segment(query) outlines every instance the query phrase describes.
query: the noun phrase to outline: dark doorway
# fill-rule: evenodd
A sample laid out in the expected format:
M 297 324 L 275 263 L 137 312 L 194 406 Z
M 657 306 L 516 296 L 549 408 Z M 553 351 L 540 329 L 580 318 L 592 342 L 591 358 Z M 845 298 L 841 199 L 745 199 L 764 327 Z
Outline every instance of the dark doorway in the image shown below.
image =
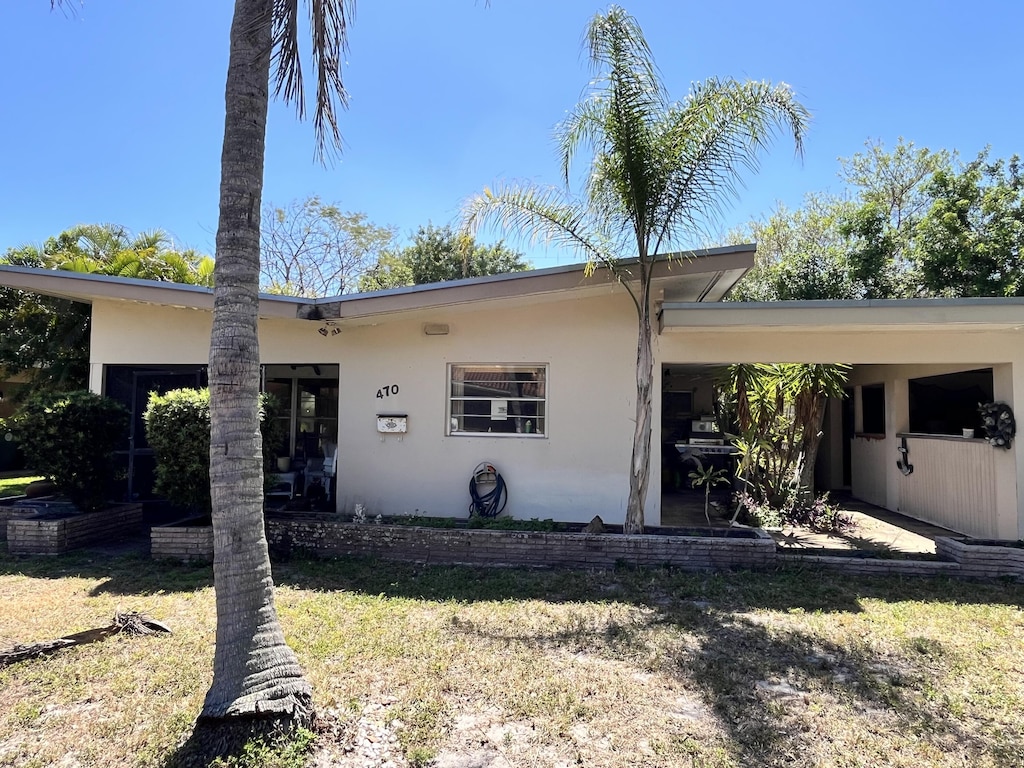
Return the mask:
M 130 427 L 127 442 L 117 453 L 125 500 L 143 500 L 153 498 L 155 459 L 147 440 L 143 415 L 146 409 L 150 393 L 164 394 L 174 389 L 203 387 L 207 385 L 206 366 L 178 365 L 156 367 L 122 366 L 106 366 L 104 387 L 106 395 L 122 403 L 130 412 Z

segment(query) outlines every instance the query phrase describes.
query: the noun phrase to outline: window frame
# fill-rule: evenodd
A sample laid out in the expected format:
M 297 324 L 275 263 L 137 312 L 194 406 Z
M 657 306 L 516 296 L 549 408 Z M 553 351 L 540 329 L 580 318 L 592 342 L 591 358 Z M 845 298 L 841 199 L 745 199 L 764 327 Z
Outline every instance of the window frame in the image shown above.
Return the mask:
M 452 437 L 483 437 L 506 438 L 547 439 L 550 434 L 548 406 L 550 400 L 548 391 L 549 377 L 549 363 L 467 362 L 453 362 L 446 365 L 446 384 L 445 435 Z M 533 421 L 533 432 L 488 432 L 456 429 L 452 424 L 459 416 L 454 407 L 455 402 L 492 402 L 501 400 L 539 404 L 540 415 L 515 416 L 509 413 L 507 418 L 498 421 L 524 419 Z M 543 397 L 523 397 L 517 398 L 469 396 L 457 396 L 453 393 L 456 382 L 454 376 L 459 369 L 479 370 L 484 369 L 499 373 L 537 373 L 543 377 L 539 380 L 543 385 Z M 538 426 L 543 423 L 543 431 L 538 431 Z M 480 416 L 484 414 L 467 414 Z

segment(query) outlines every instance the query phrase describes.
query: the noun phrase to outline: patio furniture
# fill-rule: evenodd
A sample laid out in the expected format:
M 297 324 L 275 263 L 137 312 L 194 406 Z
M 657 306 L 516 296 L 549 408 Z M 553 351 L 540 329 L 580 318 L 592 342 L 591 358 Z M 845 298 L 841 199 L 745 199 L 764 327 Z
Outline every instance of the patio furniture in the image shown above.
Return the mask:
M 310 487 L 315 484 L 323 486 L 324 498 L 331 499 L 333 481 L 337 470 L 337 445 L 332 443 L 325 443 L 325 457 L 321 459 L 309 459 L 305 471 L 305 479 L 303 496 L 308 498 L 310 494 Z

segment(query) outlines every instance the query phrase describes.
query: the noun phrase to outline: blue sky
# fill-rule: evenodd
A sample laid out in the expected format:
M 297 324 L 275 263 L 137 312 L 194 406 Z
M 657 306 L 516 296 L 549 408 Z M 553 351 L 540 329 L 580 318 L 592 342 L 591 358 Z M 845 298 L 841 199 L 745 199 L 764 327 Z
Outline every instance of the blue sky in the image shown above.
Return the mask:
M 84 0 L 73 15 L 50 10 L 48 0 L 7 0 L 0 5 L 0 25 L 6 32 L 0 58 L 4 81 L 0 138 L 0 249 L 40 241 L 76 223 L 115 222 L 136 231 L 164 228 L 182 245 L 213 253 L 231 2 L 210 0 Z M 559 182 L 552 129 L 579 97 L 590 76 L 579 44 L 588 18 L 608 6 L 588 0 L 362 0 L 358 5 L 345 77 L 352 108 L 340 117 L 346 146 L 340 160 L 326 169 L 313 162 L 313 129 L 280 104 L 272 108 L 268 136 L 264 202 L 282 204 L 314 194 L 409 236 L 421 224 L 453 221 L 464 198 L 501 179 Z M 922 147 L 958 149 L 967 158 L 988 144 L 997 158 L 1020 152 L 1024 107 L 1019 31 L 1024 23 L 1024 5 L 1014 0 L 848 2 L 635 0 L 621 3 L 643 27 L 670 93 L 681 100 L 692 82 L 714 75 L 790 82 L 814 116 L 803 160 L 795 159 L 791 144 L 780 140 L 728 212 L 718 231 L 770 211 L 777 201 L 796 207 L 806 192 L 838 189 L 836 158 L 860 151 L 868 138 L 892 145 L 900 135 Z M 577 260 L 572 254 L 533 249 L 528 254 L 537 267 Z

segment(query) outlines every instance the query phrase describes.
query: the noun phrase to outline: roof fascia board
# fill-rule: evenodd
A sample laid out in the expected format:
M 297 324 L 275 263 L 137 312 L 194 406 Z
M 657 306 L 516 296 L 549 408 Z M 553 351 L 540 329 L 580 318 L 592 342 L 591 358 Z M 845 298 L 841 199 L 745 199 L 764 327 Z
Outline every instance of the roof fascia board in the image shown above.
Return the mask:
M 958 299 L 868 300 L 860 301 L 819 301 L 699 304 L 686 302 L 667 302 L 662 306 L 661 327 L 666 332 L 702 329 L 755 328 L 781 328 L 785 327 L 820 330 L 859 328 L 877 328 L 955 326 L 969 326 L 995 328 L 1024 328 L 1024 298 L 966 298 Z
M 612 285 L 619 281 L 608 269 L 598 267 L 589 277 L 584 274 L 584 264 L 551 268 L 400 288 L 367 294 L 356 294 L 318 299 L 299 308 L 299 318 L 320 320 L 350 318 L 463 303 Z M 678 254 L 660 259 L 655 263 L 652 280 L 663 280 L 682 275 L 709 274 L 709 283 L 703 294 L 711 300 L 719 300 L 753 264 L 755 249 L 753 245 L 746 245 Z M 626 271 L 638 261 L 631 260 L 623 263 Z
M 311 300 L 300 297 L 260 294 L 260 316 L 319 320 L 343 317 L 357 317 L 424 308 L 442 307 L 455 304 L 613 285 L 618 280 L 606 269 L 599 268 L 587 277 L 583 263 L 448 282 L 406 287 L 368 294 L 355 294 Z M 200 286 L 77 272 L 0 265 L 0 285 L 41 294 L 87 303 L 97 300 L 122 300 L 208 310 L 213 308 L 213 289 Z M 708 284 L 702 292 L 703 298 L 714 301 L 721 298 L 753 263 L 755 245 L 740 245 L 667 254 L 655 262 L 652 279 L 661 280 L 684 275 L 708 274 Z M 634 259 L 622 262 L 626 270 L 638 262 Z

